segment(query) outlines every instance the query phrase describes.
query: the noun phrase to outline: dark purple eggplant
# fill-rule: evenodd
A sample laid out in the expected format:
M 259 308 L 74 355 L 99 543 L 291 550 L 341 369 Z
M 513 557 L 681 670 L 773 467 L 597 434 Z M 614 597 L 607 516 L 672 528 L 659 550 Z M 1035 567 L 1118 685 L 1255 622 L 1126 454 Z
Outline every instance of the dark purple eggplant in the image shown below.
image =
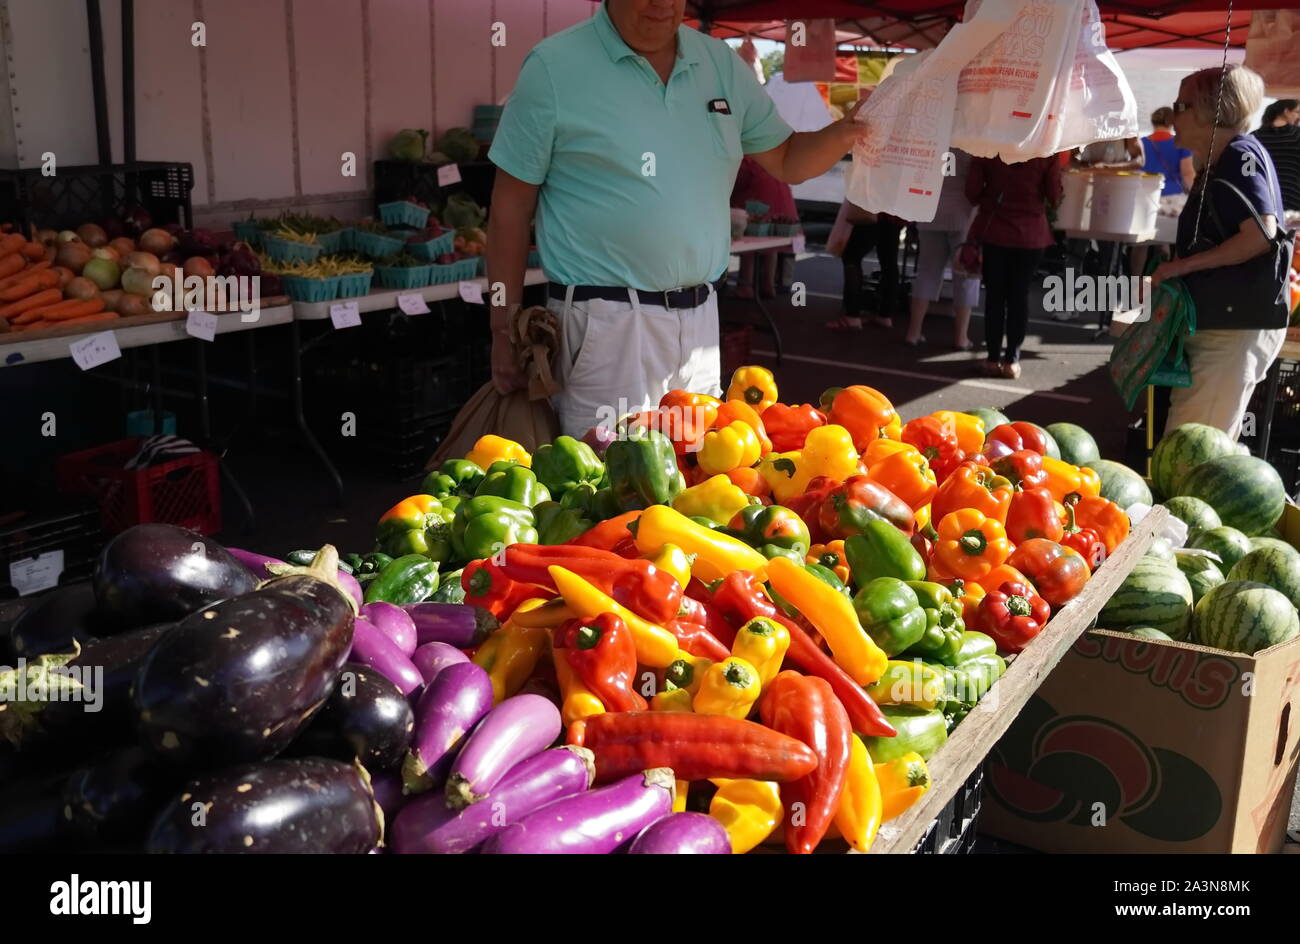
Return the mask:
M 0 789 L 0 854 L 34 852 L 62 851 L 79 838 L 65 815 L 61 789 L 69 774 L 64 771 L 27 779 Z
M 209 774 L 188 782 L 155 818 L 145 849 L 152 853 L 368 853 L 382 838 L 382 813 L 375 801 L 365 771 L 353 765 L 325 758 L 293 758 L 239 766 Z
M 410 802 L 391 826 L 390 839 L 392 851 L 399 854 L 445 854 L 468 853 L 498 832 L 548 803 L 588 789 L 594 777 L 594 756 L 588 749 L 574 746 L 563 746 L 536 754 L 512 768 L 483 801 L 457 811 L 450 809 L 440 794 L 427 794 Z
M 258 583 L 251 572 L 220 545 L 198 533 L 167 524 L 152 523 L 134 526 L 114 537 L 101 552 L 94 571 L 94 591 L 104 616 L 119 621 L 124 628 L 180 619 L 212 603 L 252 591 Z
M 403 609 L 412 617 L 416 628 L 418 645 L 430 642 L 443 642 L 460 649 L 477 648 L 500 624 L 487 610 L 472 605 L 430 602 L 403 605 Z
M 174 763 L 210 767 L 266 759 L 282 751 L 329 696 L 351 646 L 355 607 L 335 581 L 338 552 L 327 544 L 310 567 L 270 581 L 254 591 L 209 606 L 177 623 L 146 656 L 135 682 L 133 697 L 142 742 Z
M 392 682 L 401 690 L 403 695 L 409 696 L 424 684 L 424 679 L 409 659 L 392 639 L 364 618 L 358 617 L 355 622 L 353 640 L 350 657 L 353 661 L 367 665 Z
M 412 662 L 421 674 L 427 686 L 439 672 L 453 665 L 469 662 L 469 658 L 461 651 L 445 643 L 431 642 L 418 647 L 412 657 Z
M 369 667 L 358 663 L 345 663 L 334 692 L 289 749 L 296 756 L 313 755 L 348 761 L 356 759 L 370 772 L 388 771 L 398 766 L 406 753 L 414 726 L 413 713 L 408 700 L 396 685 Z
M 668 768 L 653 768 L 597 789 L 565 797 L 548 804 L 502 830 L 485 843 L 481 851 L 486 854 L 611 854 L 628 845 L 642 830 L 671 811 L 675 788 L 673 772 Z
M 417 635 L 414 623 L 409 614 L 398 605 L 380 601 L 377 601 L 361 606 L 360 616 L 368 621 L 391 639 L 408 659 L 413 655 L 417 647 Z
M 73 640 L 83 645 L 93 638 L 111 633 L 109 625 L 98 613 L 94 590 L 89 582 L 82 581 L 60 588 L 35 599 L 14 622 L 10 630 L 10 643 L 14 657 L 30 659 L 46 653 L 71 652 Z
M 690 812 L 679 812 L 666 815 L 645 828 L 636 838 L 628 850 L 628 854 L 717 854 L 730 855 L 732 851 L 730 840 L 725 829 L 717 819 L 704 813 Z
M 131 746 L 100 762 L 79 768 L 63 786 L 64 815 L 74 829 L 85 835 L 110 840 L 142 839 L 144 830 L 161 805 L 180 786 L 181 776 L 140 746 Z
M 416 725 L 409 751 L 403 763 L 402 772 L 405 791 L 409 793 L 421 793 L 431 789 L 440 790 L 466 734 L 493 708 L 493 693 L 491 681 L 486 671 L 472 662 L 449 666 L 438 674 L 422 693 L 415 710 Z
M 482 800 L 512 767 L 548 747 L 557 739 L 563 727 L 559 710 L 555 705 L 540 695 L 526 694 L 507 698 L 498 705 L 476 726 L 456 758 L 445 785 L 448 804 L 457 809 Z

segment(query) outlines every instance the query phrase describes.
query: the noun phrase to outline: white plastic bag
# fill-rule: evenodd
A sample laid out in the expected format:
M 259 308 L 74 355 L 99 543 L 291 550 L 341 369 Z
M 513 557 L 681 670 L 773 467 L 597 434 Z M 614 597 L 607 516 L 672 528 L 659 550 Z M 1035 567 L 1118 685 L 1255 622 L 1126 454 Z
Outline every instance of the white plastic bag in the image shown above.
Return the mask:
M 1106 44 L 1105 28 L 1094 0 L 1085 0 L 1082 21 L 1069 75 L 1057 84 L 1039 154 L 1047 154 L 1082 147 L 1094 142 L 1136 137 L 1139 132 L 1135 97 L 1124 74 Z

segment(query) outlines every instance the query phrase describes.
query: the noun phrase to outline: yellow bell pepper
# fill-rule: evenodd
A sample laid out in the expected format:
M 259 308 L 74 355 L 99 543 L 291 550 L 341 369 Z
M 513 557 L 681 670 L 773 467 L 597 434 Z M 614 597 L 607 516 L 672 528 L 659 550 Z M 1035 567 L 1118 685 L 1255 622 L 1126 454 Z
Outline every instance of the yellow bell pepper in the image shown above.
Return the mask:
M 744 366 L 737 369 L 733 374 L 726 392 L 724 399 L 729 400 L 735 399 L 744 401 L 758 413 L 762 413 L 778 399 L 778 389 L 772 372 L 766 368 L 758 366 Z
M 675 637 L 667 630 L 643 619 L 581 577 L 562 567 L 552 565 L 548 570 L 557 589 L 578 618 L 593 619 L 604 613 L 614 613 L 625 622 L 635 642 L 638 663 L 654 668 L 666 667 L 674 661 L 679 651 Z
M 800 471 L 801 451 L 790 451 L 781 453 L 770 453 L 762 458 L 758 466 L 758 470 L 777 503 L 783 503 L 803 493 L 811 477 Z
M 959 449 L 968 454 L 981 453 L 986 434 L 983 422 L 979 417 L 961 412 L 942 410 L 930 414 L 954 432 L 957 438 Z
M 494 462 L 500 460 L 512 460 L 526 467 L 531 467 L 531 455 L 520 443 L 498 436 L 489 434 L 479 438 L 470 453 L 464 457 L 485 470 Z
M 722 524 L 728 523 L 736 513 L 750 504 L 750 497 L 724 474 L 717 474 L 694 486 L 679 493 L 672 501 L 672 507 L 688 517 L 703 517 Z
M 683 651 L 665 671 L 665 683 L 667 690 L 684 690 L 693 698 L 697 695 L 706 673 L 715 664 L 712 660 L 702 656 L 694 656 Z
M 708 668 L 693 699 L 693 710 L 698 713 L 720 715 L 743 720 L 750 712 L 761 691 L 761 678 L 757 670 L 745 660 L 733 656 Z
M 693 712 L 693 701 L 690 692 L 684 688 L 679 688 L 660 692 L 654 695 L 650 702 L 650 710 L 655 711 L 678 712 Z
M 722 475 L 735 469 L 752 466 L 759 460 L 761 451 L 760 443 L 754 429 L 739 419 L 721 428 L 711 430 L 704 435 L 697 457 L 699 467 L 708 475 Z
M 680 547 L 671 543 L 667 543 L 652 554 L 643 555 L 649 558 L 656 568 L 667 572 L 674 577 L 684 589 L 691 578 L 691 559 Z
M 1100 478 L 1094 470 L 1082 468 L 1045 455 L 1042 459 L 1042 466 L 1047 475 L 1046 487 L 1057 502 L 1063 502 L 1068 495 L 1076 493 L 1083 497 L 1094 497 L 1100 494 Z
M 606 712 L 606 708 L 597 696 L 588 689 L 568 663 L 566 649 L 553 649 L 552 653 L 554 666 L 561 697 L 561 712 L 562 722 L 567 726 L 581 719 Z
M 893 440 L 901 440 L 902 419 L 896 414 L 890 422 L 881 428 L 880 433 L 881 437 Z
M 775 621 L 760 616 L 747 621 L 737 632 L 731 651 L 732 655 L 748 662 L 759 672 L 761 688 L 765 689 L 779 671 L 790 642 L 790 634 L 785 626 Z
M 875 767 L 882 802 L 881 821 L 889 821 L 902 814 L 916 802 L 930 786 L 929 772 L 924 759 L 917 752 L 909 752 L 887 763 Z
M 886 655 L 863 629 L 849 599 L 804 568 L 787 558 L 778 557 L 768 562 L 768 576 L 773 588 L 810 622 L 827 642 L 835 660 L 859 685 L 867 686 L 879 679 L 885 671 L 888 660 Z
M 889 660 L 884 675 L 866 689 L 868 695 L 879 705 L 909 705 L 928 710 L 934 708 L 945 695 L 944 679 L 934 669 L 917 659 L 913 661 Z
M 851 754 L 839 803 L 833 820 L 841 835 L 851 847 L 861 852 L 868 851 L 873 842 L 882 819 L 882 793 L 868 751 L 860 738 L 854 734 L 851 738 Z
M 768 838 L 781 820 L 783 809 L 778 786 L 775 782 L 744 779 L 713 779 L 712 783 L 718 788 L 710 803 L 709 814 L 722 824 L 731 841 L 733 855 L 747 853 Z
M 859 471 L 859 455 L 847 430 L 838 425 L 825 425 L 809 431 L 803 450 L 769 454 L 762 459 L 758 469 L 780 504 L 805 492 L 809 482 L 815 477 L 822 475 L 840 482 Z
M 508 619 L 475 652 L 472 661 L 487 672 L 493 689 L 494 705 L 517 693 L 531 675 L 549 642 L 549 635 L 545 628 L 522 626 Z M 521 608 L 530 603 L 537 605 L 545 601 L 539 600 L 524 601 Z
M 721 579 L 735 570 L 751 570 L 760 582 L 767 580 L 768 560 L 757 551 L 738 539 L 700 525 L 670 507 L 655 504 L 644 511 L 638 520 L 635 541 L 638 551 L 643 554 L 654 553 L 666 543 L 675 544 L 689 555 L 694 555 L 692 574 L 707 583 Z M 645 664 L 654 664 L 642 659 Z

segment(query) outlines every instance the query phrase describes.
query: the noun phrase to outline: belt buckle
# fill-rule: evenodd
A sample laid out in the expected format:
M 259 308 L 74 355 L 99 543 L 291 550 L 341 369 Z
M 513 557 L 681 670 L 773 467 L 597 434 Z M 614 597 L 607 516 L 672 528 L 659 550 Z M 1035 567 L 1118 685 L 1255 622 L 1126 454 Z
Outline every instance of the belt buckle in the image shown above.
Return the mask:
M 684 287 L 679 287 L 672 290 L 667 290 L 663 292 L 664 307 L 666 311 L 676 312 L 680 310 L 672 305 L 670 296 L 675 293 L 685 291 Z

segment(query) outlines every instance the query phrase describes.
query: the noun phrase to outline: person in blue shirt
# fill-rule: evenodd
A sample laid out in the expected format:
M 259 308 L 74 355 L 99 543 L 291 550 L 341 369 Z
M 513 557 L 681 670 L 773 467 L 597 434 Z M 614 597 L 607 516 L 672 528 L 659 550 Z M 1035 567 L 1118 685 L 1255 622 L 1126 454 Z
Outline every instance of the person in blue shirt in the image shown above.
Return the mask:
M 815 132 L 793 134 L 750 69 L 727 44 L 682 25 L 686 0 L 605 0 L 590 18 L 537 44 L 525 59 L 488 154 L 497 167 L 488 232 L 487 265 L 491 296 L 493 383 L 503 394 L 521 386 L 507 327 L 522 294 L 530 226 L 536 211 L 537 244 L 548 281 L 549 308 L 559 317 L 561 340 L 556 373 L 564 389 L 553 401 L 563 432 L 575 435 L 654 405 L 671 388 L 716 394 L 720 388 L 719 329 L 712 283 L 725 273 L 730 254 L 730 196 L 743 155 L 749 154 L 776 179 L 795 184 L 826 172 L 865 134 L 853 108 L 844 119 Z
M 1161 106 L 1150 115 L 1154 133 L 1141 139 L 1144 156 L 1143 172 L 1160 173 L 1164 178 L 1164 184 L 1161 197 L 1187 193 L 1191 188 L 1195 173 L 1191 151 L 1179 145 L 1173 133 L 1174 111 L 1169 106 Z

